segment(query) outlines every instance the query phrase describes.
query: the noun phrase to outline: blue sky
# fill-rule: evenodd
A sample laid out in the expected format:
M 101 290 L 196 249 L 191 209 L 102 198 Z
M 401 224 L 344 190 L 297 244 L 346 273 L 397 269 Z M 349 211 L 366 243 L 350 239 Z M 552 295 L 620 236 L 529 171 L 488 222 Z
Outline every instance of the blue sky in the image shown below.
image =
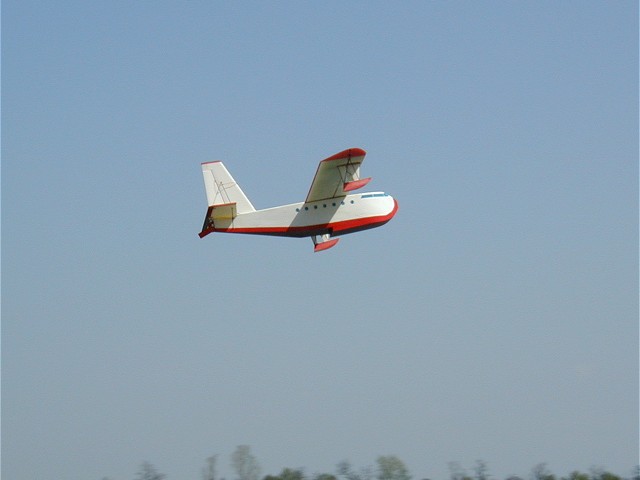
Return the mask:
M 417 478 L 445 479 L 451 460 L 468 467 L 483 458 L 493 476 L 527 475 L 533 465 L 545 461 L 558 476 L 596 465 L 627 476 L 638 461 L 638 7 L 636 2 L 4 2 L 2 14 L 2 471 L 3 479 L 130 479 L 145 459 L 173 479 L 198 478 L 206 457 L 220 453 L 220 474 L 232 479 L 229 456 L 238 444 L 250 444 L 266 475 L 288 467 L 305 467 L 308 473 L 330 472 L 345 458 L 357 467 L 372 465 L 378 455 L 396 454 Z M 383 228 L 347 236 L 332 250 L 313 255 L 311 241 L 217 234 L 198 239 L 206 204 L 199 163 L 222 159 L 258 209 L 304 199 L 319 160 L 351 146 L 368 150 L 362 174 L 374 177 L 368 188 L 390 192 L 401 204 L 397 216 Z

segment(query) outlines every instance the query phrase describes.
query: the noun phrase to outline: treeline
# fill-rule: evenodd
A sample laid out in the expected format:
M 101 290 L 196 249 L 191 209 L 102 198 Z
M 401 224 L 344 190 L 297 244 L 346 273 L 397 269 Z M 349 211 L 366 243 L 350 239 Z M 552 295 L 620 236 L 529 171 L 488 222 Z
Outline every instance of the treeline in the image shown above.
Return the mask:
M 369 466 L 358 469 L 354 468 L 349 461 L 345 460 L 337 464 L 334 472 L 320 473 L 309 475 L 301 468 L 285 468 L 277 475 L 268 474 L 262 477 L 259 463 L 246 444 L 237 447 L 231 456 L 231 465 L 235 474 L 233 480 L 433 480 L 426 478 L 418 478 L 411 475 L 403 461 L 394 455 L 378 456 L 375 467 Z M 515 475 L 508 476 L 503 480 L 640 480 L 640 466 L 635 466 L 628 476 L 621 476 L 593 466 L 587 473 L 576 470 L 565 476 L 557 476 L 549 470 L 545 463 L 539 463 L 532 468 L 528 475 L 522 477 Z M 441 480 L 499 480 L 491 475 L 486 462 L 478 460 L 468 471 L 457 462 L 449 462 L 449 477 Z M 152 463 L 143 462 L 134 480 L 165 480 L 168 476 L 159 472 Z M 227 480 L 217 476 L 218 455 L 213 455 L 206 459 L 201 474 L 201 480 Z M 102 480 L 110 480 L 106 476 Z

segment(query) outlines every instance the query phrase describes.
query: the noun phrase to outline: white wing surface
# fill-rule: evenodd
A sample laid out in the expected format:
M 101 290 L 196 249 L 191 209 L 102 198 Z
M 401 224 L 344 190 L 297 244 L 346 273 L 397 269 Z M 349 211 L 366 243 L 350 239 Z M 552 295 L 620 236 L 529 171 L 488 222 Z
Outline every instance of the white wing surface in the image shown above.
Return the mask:
M 326 199 L 345 196 L 347 192 L 361 188 L 369 182 L 371 178 L 360 179 L 360 167 L 367 152 L 359 148 L 352 148 L 343 151 L 323 160 L 320 162 L 313 181 L 306 199 L 306 203 Z

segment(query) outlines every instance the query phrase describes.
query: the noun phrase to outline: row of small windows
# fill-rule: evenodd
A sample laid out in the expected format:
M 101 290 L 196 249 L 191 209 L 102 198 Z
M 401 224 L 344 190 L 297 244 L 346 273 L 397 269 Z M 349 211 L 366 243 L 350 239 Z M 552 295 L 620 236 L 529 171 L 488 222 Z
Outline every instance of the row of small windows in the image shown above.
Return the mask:
M 335 207 L 337 206 L 337 202 L 332 202 L 331 206 Z M 329 206 L 326 203 L 322 205 L 323 208 L 327 208 Z M 309 210 L 309 206 L 305 206 L 303 210 L 307 211 Z M 345 205 L 345 202 L 341 200 L 340 205 Z M 313 208 L 314 209 L 318 209 L 318 205 L 314 205 Z M 300 212 L 301 210 L 300 208 L 296 208 L 296 212 Z M 354 200 L 351 200 L 350 203 L 353 204 L 354 204 Z
M 386 193 L 374 193 L 372 194 L 364 194 L 359 197 L 363 199 L 367 198 L 380 197 L 385 197 L 390 195 Z M 331 206 L 335 207 L 337 206 L 337 202 L 333 202 L 332 201 Z M 309 206 L 305 206 L 303 210 L 308 211 L 310 207 Z M 328 208 L 328 203 L 327 205 L 326 203 L 321 206 L 324 208 Z M 314 204 L 313 209 L 317 210 L 319 205 L 315 205 Z M 341 201 L 339 205 L 345 205 L 345 201 Z M 300 212 L 301 210 L 300 208 L 296 208 L 296 212 Z M 354 204 L 354 200 L 350 200 L 350 204 Z

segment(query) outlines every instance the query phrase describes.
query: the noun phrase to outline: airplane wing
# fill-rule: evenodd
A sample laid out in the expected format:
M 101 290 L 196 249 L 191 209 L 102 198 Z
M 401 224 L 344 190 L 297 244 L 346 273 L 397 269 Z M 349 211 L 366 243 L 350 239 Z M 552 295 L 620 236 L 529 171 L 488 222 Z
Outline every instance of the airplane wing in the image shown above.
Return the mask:
M 319 165 L 305 202 L 310 202 L 337 197 L 343 197 L 350 191 L 360 188 L 367 184 L 372 177 L 361 179 L 359 170 L 360 166 L 364 159 L 366 152 L 359 148 L 352 148 L 343 151 L 321 161 Z

